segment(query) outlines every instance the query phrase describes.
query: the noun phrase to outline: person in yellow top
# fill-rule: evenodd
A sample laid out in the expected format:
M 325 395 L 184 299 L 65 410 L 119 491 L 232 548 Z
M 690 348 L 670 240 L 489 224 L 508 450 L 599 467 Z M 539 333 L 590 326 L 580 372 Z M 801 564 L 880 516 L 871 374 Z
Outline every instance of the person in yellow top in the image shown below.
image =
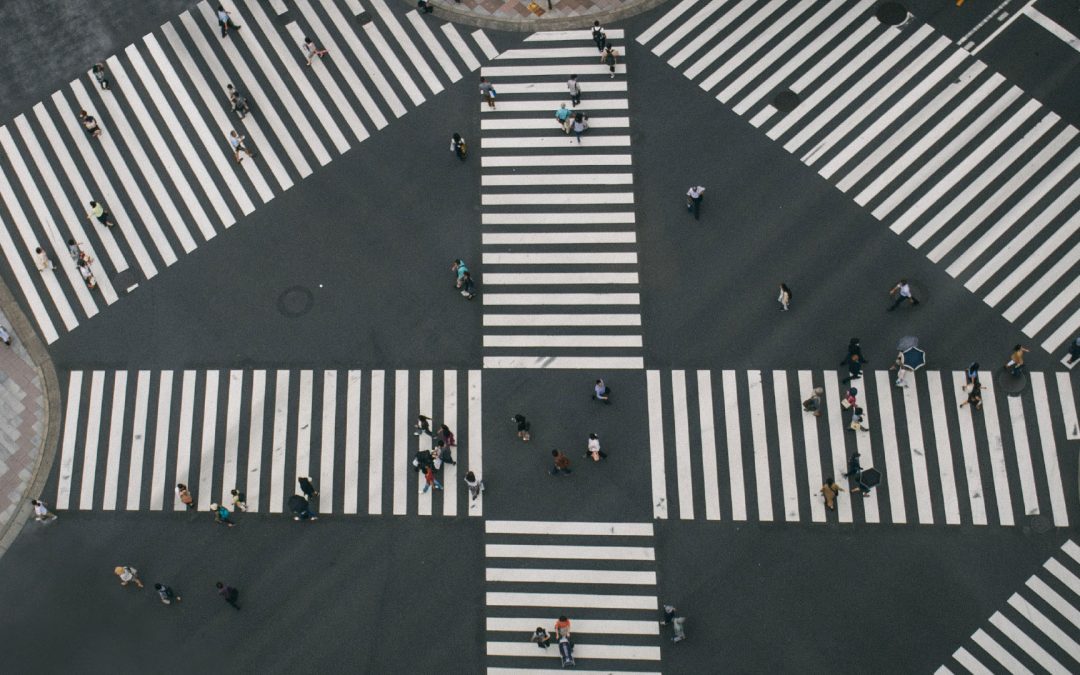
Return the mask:
M 1010 368 L 1012 376 L 1019 375 L 1024 368 L 1024 354 L 1030 351 L 1029 349 L 1019 344 L 1016 344 L 1013 349 L 1010 359 L 1005 365 L 1006 368 Z
M 845 491 L 835 482 L 832 476 L 826 478 L 818 494 L 824 497 L 826 507 L 831 511 L 835 511 L 835 500 L 839 493 Z

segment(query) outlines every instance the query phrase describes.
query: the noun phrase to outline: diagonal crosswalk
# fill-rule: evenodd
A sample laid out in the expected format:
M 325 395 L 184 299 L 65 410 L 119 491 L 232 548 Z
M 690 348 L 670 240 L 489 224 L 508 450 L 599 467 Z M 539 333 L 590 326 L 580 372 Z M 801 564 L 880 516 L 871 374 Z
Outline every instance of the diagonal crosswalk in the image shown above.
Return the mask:
M 921 371 L 897 388 L 889 371 L 868 372 L 854 384 L 870 430 L 850 430 L 850 414 L 838 404 L 847 388 L 833 371 L 656 371 L 646 371 L 651 478 L 654 517 L 715 520 L 808 522 L 974 525 L 1012 526 L 1038 515 L 1059 528 L 1069 526 L 1071 508 L 1065 496 L 1069 481 L 1061 460 L 1069 442 L 1077 439 L 1077 411 L 1073 396 L 1076 386 L 1069 373 L 1029 373 L 1031 387 L 1017 397 L 984 388 L 982 410 L 957 406 L 966 399 L 964 372 Z M 882 473 L 882 484 L 863 498 L 848 491 L 858 484 L 843 477 L 853 453 L 859 452 L 862 469 L 875 468 Z M 827 512 L 818 491 L 829 475 L 845 490 L 837 500 L 835 517 Z M 817 386 L 824 388 L 822 416 L 804 412 L 801 404 Z
M 622 30 L 606 33 L 621 56 L 612 79 L 587 31 L 538 32 L 526 38 L 524 47 L 504 52 L 480 74 L 493 82 L 498 96 L 495 110 L 480 102 L 482 185 L 484 345 L 484 368 L 567 368 L 610 369 L 643 367 L 639 284 L 629 117 Z M 578 141 L 555 121 L 555 113 L 562 104 L 588 116 L 590 129 Z M 573 105 L 568 95 L 567 79 L 576 74 L 582 90 L 581 104 Z
M 839 188 L 980 297 L 1049 351 L 1056 351 L 1080 331 L 1080 248 L 1076 241 L 1080 218 L 1075 209 L 1080 151 L 1077 130 L 954 43 L 913 17 L 900 26 L 883 25 L 875 16 L 876 4 L 870 0 L 784 1 L 683 0 L 663 15 L 636 39 Z M 791 109 L 779 109 L 774 98 L 780 92 L 795 93 L 799 102 Z
M 231 504 L 231 489 L 246 493 L 249 512 L 282 513 L 301 476 L 310 476 L 321 491 L 316 506 L 321 514 L 483 515 L 483 495 L 473 502 L 459 486 L 468 470 L 482 477 L 481 371 L 283 370 L 95 371 L 68 372 L 59 461 L 52 476 L 56 509 L 183 511 L 173 492 L 177 482 L 188 485 L 201 511 L 214 502 Z M 444 490 L 421 493 L 424 482 L 410 465 L 416 451 L 433 447 L 430 435 L 413 435 L 416 416 L 422 413 L 434 420 L 433 430 L 446 423 L 457 440 L 452 452 L 456 464 L 443 464 L 439 474 Z
M 112 88 L 102 91 L 89 71 L 0 129 L 0 247 L 8 277 L 40 333 L 49 344 L 174 263 L 314 172 L 408 112 L 402 92 L 414 107 L 426 101 L 411 72 L 418 73 L 429 95 L 438 94 L 497 53 L 481 29 L 464 38 L 450 23 L 435 29 L 413 9 L 401 18 L 382 0 L 294 0 L 269 6 L 255 0 L 237 0 L 226 8 L 244 29 L 221 38 L 214 9 L 206 0 L 105 60 Z M 71 238 L 89 255 L 96 288 L 88 287 L 67 249 Z M 305 68 L 300 46 L 305 35 L 314 35 L 330 54 Z M 231 108 L 225 87 L 231 83 L 249 99 L 252 111 L 241 119 Z M 237 164 L 228 141 L 233 130 L 246 137 L 246 145 L 258 155 Z M 105 206 L 115 227 L 107 228 L 88 216 L 91 199 Z M 103 134 L 91 138 L 80 122 L 80 110 L 95 118 Z M 36 249 L 40 247 L 56 267 L 38 272 Z
M 1070 539 L 1037 572 L 1027 579 L 1024 588 L 1009 597 L 1005 607 L 991 615 L 987 625 L 976 630 L 967 645 L 957 648 L 951 659 L 971 673 L 988 673 L 1002 670 L 1012 673 L 1046 672 L 1063 675 L 1073 672 L 1080 666 L 1080 553 L 1080 548 Z M 951 661 L 936 671 L 938 675 L 954 672 L 955 665 Z
M 652 523 L 563 522 L 490 520 L 485 522 L 487 671 L 491 675 L 554 673 L 562 666 L 556 644 L 544 649 L 528 640 L 538 626 L 555 636 L 554 621 L 563 614 L 570 620 L 577 672 L 656 672 L 661 660 L 659 612 Z

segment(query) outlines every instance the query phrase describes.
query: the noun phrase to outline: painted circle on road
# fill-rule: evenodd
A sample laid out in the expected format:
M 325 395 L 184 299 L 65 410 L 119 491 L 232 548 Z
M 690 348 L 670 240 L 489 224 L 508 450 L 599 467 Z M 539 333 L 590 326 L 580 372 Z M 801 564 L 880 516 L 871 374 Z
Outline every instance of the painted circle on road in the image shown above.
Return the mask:
M 881 22 L 887 25 L 896 26 L 901 24 L 908 18 L 908 12 L 906 8 L 899 3 L 893 2 L 886 2 L 879 6 L 875 13 L 876 18 Z
M 288 288 L 280 294 L 277 300 L 277 307 L 279 312 L 285 316 L 291 318 L 297 318 L 309 312 L 313 306 L 314 302 L 314 298 L 312 292 L 306 287 L 297 285 Z
M 799 95 L 790 90 L 785 90 L 776 94 L 773 100 L 773 106 L 782 112 L 789 112 L 795 108 L 800 102 Z

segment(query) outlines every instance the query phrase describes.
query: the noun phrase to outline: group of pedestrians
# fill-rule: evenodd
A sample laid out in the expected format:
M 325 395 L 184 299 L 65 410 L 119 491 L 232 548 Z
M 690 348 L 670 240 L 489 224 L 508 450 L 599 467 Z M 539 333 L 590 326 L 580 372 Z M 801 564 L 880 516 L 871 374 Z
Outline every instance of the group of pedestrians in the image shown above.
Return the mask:
M 300 492 L 290 497 L 289 503 L 290 511 L 293 515 L 294 520 L 317 520 L 317 516 L 310 503 L 319 494 L 310 477 L 301 475 L 297 480 Z M 216 523 L 230 528 L 237 525 L 232 518 L 233 512 L 247 512 L 246 494 L 235 488 L 230 490 L 230 496 L 233 510 L 216 502 L 210 504 L 209 509 Z M 183 483 L 177 483 L 175 490 L 176 498 L 184 506 L 186 511 L 192 511 L 197 509 L 194 498 L 188 486 Z
M 424 484 L 421 489 L 421 495 L 433 488 L 441 491 L 444 487 L 438 476 L 446 464 L 457 466 L 452 449 L 457 447 L 456 437 L 446 423 L 440 425 L 437 431 L 432 431 L 433 420 L 422 413 L 418 414 L 412 431 L 415 436 L 426 436 L 432 440 L 432 447 L 418 450 L 411 463 L 415 471 L 423 476 Z M 475 502 L 486 488 L 483 481 L 472 471 L 468 471 L 463 479 L 470 493 L 470 500 Z
M 140 578 L 138 569 L 129 565 L 119 565 L 114 568 L 114 574 L 119 580 L 121 586 L 125 587 L 131 584 L 140 590 L 146 587 Z M 240 610 L 238 589 L 221 581 L 215 581 L 214 586 L 215 593 L 236 610 Z M 175 603 L 180 603 L 183 599 L 173 587 L 163 582 L 157 582 L 153 586 L 160 602 L 165 605 L 171 605 Z

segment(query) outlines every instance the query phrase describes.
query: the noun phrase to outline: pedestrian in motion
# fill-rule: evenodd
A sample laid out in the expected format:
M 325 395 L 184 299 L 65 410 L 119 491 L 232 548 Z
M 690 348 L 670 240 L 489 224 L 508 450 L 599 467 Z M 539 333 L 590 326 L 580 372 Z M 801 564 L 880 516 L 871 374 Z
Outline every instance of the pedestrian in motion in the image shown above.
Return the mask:
M 576 74 L 572 74 L 568 80 L 567 85 L 572 105 L 576 106 L 580 104 L 581 96 L 581 90 L 578 81 L 578 77 Z
M 540 649 L 546 649 L 550 646 L 551 638 L 548 632 L 542 627 L 537 627 L 530 640 L 536 643 Z
M 446 424 L 441 424 L 438 432 L 440 437 L 445 444 L 447 448 L 456 447 L 457 445 L 455 436 Z
M 859 459 L 861 455 L 857 452 L 854 452 L 848 462 L 847 472 L 842 475 L 846 478 L 853 478 L 857 481 L 861 475 L 863 469 L 862 468 Z
M 140 589 L 144 587 L 143 584 L 139 578 L 137 569 L 129 566 L 118 566 L 114 568 L 114 574 L 119 577 L 121 586 L 126 586 L 130 583 L 134 583 Z
M 817 387 L 812 390 L 811 395 L 802 403 L 804 412 L 812 412 L 816 418 L 822 416 L 821 406 L 822 396 L 824 393 L 823 387 Z
M 864 418 L 863 408 L 855 406 L 849 426 L 849 430 L 857 431 L 861 430 L 865 432 L 869 432 L 869 427 Z
M 594 388 L 593 400 L 597 400 L 602 401 L 606 404 L 610 404 L 610 397 L 611 391 L 602 379 L 597 379 Z
M 557 449 L 553 449 L 551 452 L 553 458 L 553 466 L 549 473 L 554 476 L 561 474 L 571 474 L 570 463 L 568 457 Z
M 686 639 L 685 628 L 685 617 L 679 616 L 677 608 L 671 605 L 664 605 L 663 610 L 664 619 L 660 625 L 671 625 L 674 633 L 672 640 L 675 644 Z
M 609 67 L 610 78 L 614 80 L 617 61 L 618 51 L 611 46 L 607 46 L 603 51 L 601 58 L 601 63 L 605 64 Z
M 779 295 L 777 299 L 781 306 L 781 311 L 788 311 L 792 296 L 790 289 L 782 282 L 780 285 Z
M 55 266 L 51 260 L 41 247 L 37 247 L 35 250 L 35 254 L 36 264 L 39 271 L 54 270 Z
M 466 159 L 467 155 L 467 146 L 465 141 L 458 132 L 454 132 L 451 141 L 451 150 L 463 163 Z
M 433 485 L 435 489 L 442 490 L 443 488 L 441 482 L 435 477 L 434 470 L 431 466 L 427 466 L 424 471 L 425 484 L 422 490 L 422 493 L 427 493 Z
M 306 65 L 311 66 L 312 61 L 315 57 L 319 57 L 321 60 L 328 52 L 328 50 L 319 48 L 310 37 L 305 37 L 302 47 L 306 55 Z
M 97 219 L 103 226 L 110 228 L 115 227 L 115 223 L 109 219 L 110 213 L 101 205 L 97 202 L 93 200 L 89 202 L 90 211 L 87 215 L 87 219 Z
M 82 278 L 87 285 L 88 289 L 92 290 L 98 286 L 88 263 L 84 260 L 79 259 L 76 263 L 76 267 Z
M 248 508 L 246 501 L 246 494 L 235 489 L 233 489 L 229 492 L 232 498 L 232 503 L 236 511 L 246 512 Z
M 229 142 L 234 153 L 234 158 L 237 164 L 241 163 L 243 159 L 241 153 L 245 154 L 249 157 L 255 157 L 255 154 L 243 144 L 247 136 L 239 134 L 236 130 L 231 130 Z
M 69 253 L 74 262 L 78 263 L 80 261 L 90 264 L 93 262 L 93 258 L 82 249 L 83 244 L 77 242 L 73 239 L 68 239 L 68 247 Z
M 106 76 L 106 68 L 104 62 L 98 62 L 93 65 L 92 70 L 93 75 L 102 90 L 110 90 L 110 83 Z
M 981 410 L 982 406 L 981 388 L 983 388 L 976 378 L 967 394 L 966 400 L 960 403 L 959 407 L 964 407 L 965 405 L 972 404 L 975 410 Z
M 431 438 L 433 435 L 430 427 L 431 419 L 423 414 L 418 414 L 416 424 L 415 422 L 413 435 L 418 436 L 422 434 L 426 434 Z
M 517 414 L 511 419 L 517 424 L 517 436 L 525 442 L 529 441 L 531 437 L 530 428 L 531 430 L 531 424 L 523 414 Z
M 227 37 L 230 29 L 238 31 L 243 27 L 238 25 L 231 19 L 231 13 L 225 10 L 223 6 L 219 4 L 216 11 L 219 24 L 221 28 L 221 34 L 222 38 Z
M 1077 336 L 1072 343 L 1070 347 L 1070 350 L 1065 359 L 1065 365 L 1071 368 L 1074 363 L 1080 359 L 1080 336 Z
M 591 432 L 588 437 L 587 448 L 585 455 L 586 459 L 590 457 L 596 462 L 607 458 L 607 454 L 601 450 L 599 439 L 597 434 Z
M 469 272 L 465 272 L 462 276 L 461 283 L 462 283 L 461 290 L 461 295 L 470 300 L 474 299 L 476 295 L 476 286 L 474 281 L 473 281 Z
M 485 489 L 483 481 L 478 478 L 473 471 L 468 471 L 464 479 L 470 494 L 472 502 L 476 500 Z
M 190 511 L 195 509 L 193 498 L 187 486 L 182 483 L 178 483 L 176 487 L 176 492 L 178 500 L 185 505 L 186 509 Z
M 890 295 L 895 295 L 895 300 L 892 306 L 889 307 L 887 311 L 893 311 L 901 304 L 906 301 L 910 302 L 911 306 L 919 305 L 919 300 L 914 297 L 909 284 L 906 279 L 900 279 L 900 281 L 889 291 Z
M 231 108 L 241 120 L 251 111 L 246 97 L 236 90 L 232 84 L 227 84 L 227 91 Z
M 485 101 L 490 109 L 495 109 L 495 99 L 496 93 L 492 84 L 487 81 L 484 77 L 480 77 L 479 89 L 482 100 Z
M 1015 376 L 1020 374 L 1024 369 L 1024 354 L 1029 352 L 1030 350 L 1020 344 L 1016 344 L 1013 349 L 1010 359 L 1005 365 L 1006 369 L 1010 369 L 1011 374 Z
M 307 499 L 310 500 L 319 495 L 319 492 L 315 488 L 310 478 L 311 477 L 304 476 L 298 478 L 298 484 Z
M 217 594 L 221 597 L 230 605 L 235 609 L 239 611 L 240 607 L 238 604 L 239 592 L 236 588 L 226 585 L 222 582 L 218 581 L 215 585 L 217 590 Z
M 965 372 L 965 389 L 970 388 L 973 384 L 978 383 L 980 366 L 978 362 L 972 362 L 967 368 Z
M 469 272 L 468 267 L 462 259 L 454 259 L 451 269 L 456 275 L 455 288 L 460 289 L 463 284 L 463 278 L 465 274 Z
M 162 583 L 155 583 L 154 587 L 159 596 L 162 604 L 169 605 L 174 601 L 178 603 L 182 601 L 182 597 L 176 594 L 172 588 Z
M 606 35 L 599 21 L 595 20 L 591 30 L 593 40 L 597 47 L 599 52 L 603 52 L 606 45 Z
M 231 528 L 236 524 L 230 520 L 230 516 L 231 514 L 227 508 L 216 503 L 212 503 L 209 508 L 213 513 L 215 518 L 215 522 L 219 523 Z
M 580 112 L 575 113 L 574 120 L 571 126 L 573 132 L 579 145 L 582 143 L 581 138 L 582 134 L 589 129 L 588 121 L 588 117 Z
M 6 345 L 10 347 L 12 343 L 10 335 L 8 331 L 5 326 L 0 326 L 0 342 L 2 342 Z
M 846 361 L 846 363 L 848 370 L 848 377 L 842 379 L 843 384 L 861 378 L 861 374 L 863 362 L 857 354 L 851 354 Z
M 35 520 L 42 523 L 50 522 L 55 520 L 59 517 L 48 510 L 46 503 L 40 500 L 31 500 L 34 510 Z
M 557 638 L 571 638 L 571 621 L 564 615 L 560 615 L 554 624 L 554 628 Z
M 558 124 L 567 135 L 570 131 L 570 126 L 574 117 L 574 113 L 572 109 L 567 107 L 566 103 L 561 103 L 559 108 L 555 113 L 555 118 Z
M 97 138 L 101 136 L 102 132 L 95 118 L 91 116 L 84 110 L 80 110 L 79 115 L 80 121 L 84 129 L 91 138 Z
M 704 186 L 690 186 L 687 192 L 687 200 L 686 204 L 688 212 L 693 213 L 695 220 L 699 220 L 701 203 L 703 198 Z
M 835 500 L 839 493 L 845 491 L 835 482 L 832 476 L 826 478 L 818 494 L 823 496 L 825 502 L 825 506 L 831 511 L 835 511 Z

